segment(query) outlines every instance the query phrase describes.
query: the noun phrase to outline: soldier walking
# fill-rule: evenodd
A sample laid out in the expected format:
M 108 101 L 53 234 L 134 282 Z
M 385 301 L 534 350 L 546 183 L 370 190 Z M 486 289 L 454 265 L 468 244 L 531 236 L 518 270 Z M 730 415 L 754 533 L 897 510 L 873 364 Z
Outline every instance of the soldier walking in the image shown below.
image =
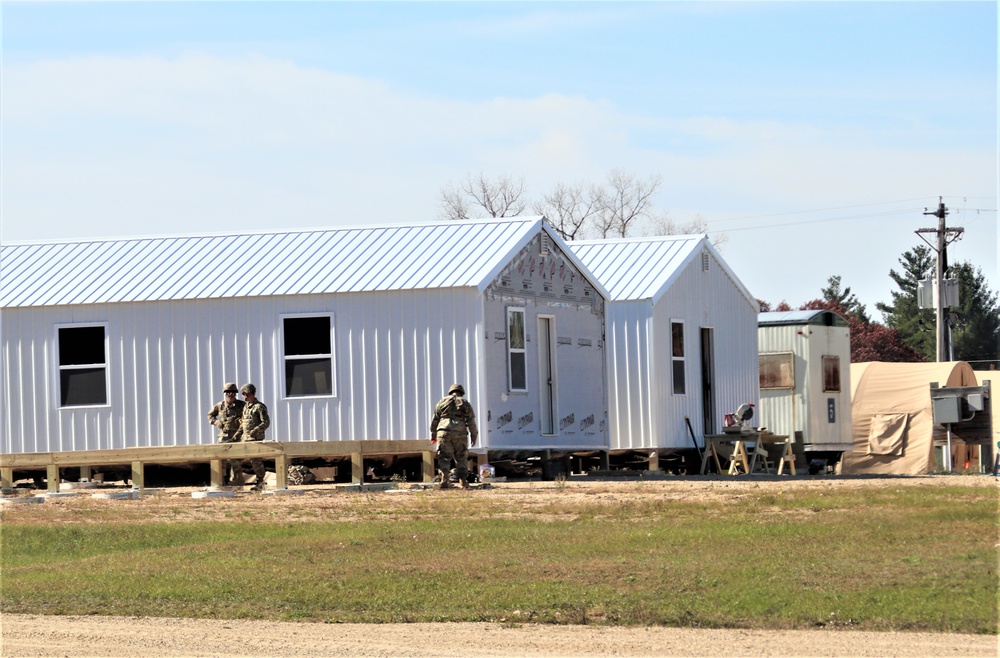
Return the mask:
M 224 385 L 223 391 L 224 399 L 213 406 L 207 416 L 210 423 L 218 429 L 218 440 L 222 443 L 238 442 L 240 438 L 241 419 L 245 403 L 237 398 L 238 387 L 235 383 L 229 382 Z M 233 474 L 239 467 L 239 463 L 232 460 L 224 460 L 223 485 L 229 485 L 233 480 Z
M 472 405 L 464 399 L 465 391 L 461 384 L 453 384 L 448 391 L 448 395 L 436 404 L 431 421 L 431 436 L 438 444 L 438 467 L 442 476 L 441 488 L 450 488 L 451 463 L 454 462 L 457 475 L 463 489 L 468 487 L 468 449 L 467 438 L 471 436 L 471 445 L 474 446 L 478 437 L 478 430 Z
M 241 392 L 245 399 L 241 420 L 241 441 L 263 441 L 265 437 L 265 432 L 270 423 L 267 407 L 256 398 L 256 388 L 254 384 L 248 383 L 242 387 Z M 252 467 L 256 476 L 256 482 L 252 489 L 254 491 L 262 491 L 265 485 L 266 470 L 262 459 L 251 459 Z M 242 470 L 239 474 L 241 487 L 243 483 Z

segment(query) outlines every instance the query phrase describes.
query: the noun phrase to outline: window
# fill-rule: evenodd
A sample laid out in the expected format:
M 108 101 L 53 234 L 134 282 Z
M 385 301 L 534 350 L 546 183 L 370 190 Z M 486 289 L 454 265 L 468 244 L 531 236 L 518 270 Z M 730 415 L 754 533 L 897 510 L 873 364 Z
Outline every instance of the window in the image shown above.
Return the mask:
M 761 390 L 770 389 L 777 389 L 794 388 L 793 353 L 766 353 L 759 355 L 759 386 Z
M 841 391 L 841 383 L 839 357 L 835 356 L 822 356 L 823 372 L 823 392 L 837 392 Z
M 322 396 L 330 396 L 334 395 L 333 384 L 332 316 L 327 315 L 304 317 L 287 317 L 283 319 L 284 356 L 285 368 L 285 397 Z
M 524 308 L 508 308 L 508 345 L 509 385 L 511 391 L 527 391 L 526 382 L 525 319 Z
M 104 405 L 108 404 L 105 326 L 73 326 L 58 328 L 58 355 L 61 407 Z
M 671 322 L 671 329 L 672 357 L 672 390 L 674 394 L 686 394 L 685 373 L 684 346 L 684 326 L 682 322 Z

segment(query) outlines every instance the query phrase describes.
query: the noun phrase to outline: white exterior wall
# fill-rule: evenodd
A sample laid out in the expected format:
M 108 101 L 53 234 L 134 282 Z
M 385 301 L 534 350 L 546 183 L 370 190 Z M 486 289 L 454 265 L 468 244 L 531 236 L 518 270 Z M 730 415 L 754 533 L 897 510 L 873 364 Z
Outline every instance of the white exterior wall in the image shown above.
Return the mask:
M 756 403 L 758 394 L 757 312 L 711 254 L 708 271 L 703 271 L 700 253 L 684 269 L 653 307 L 648 301 L 612 302 L 608 304 L 608 339 L 610 380 L 609 401 L 612 449 L 685 449 L 694 447 L 685 422 L 687 416 L 699 441 L 704 434 L 700 337 L 701 328 L 713 329 L 715 374 L 714 405 L 720 428 L 723 414 L 734 411 L 741 403 Z M 671 324 L 674 320 L 684 322 L 686 394 L 672 394 Z
M 215 442 L 214 428 L 205 420 L 209 407 L 221 398 L 221 386 L 228 381 L 256 383 L 259 397 L 269 408 L 272 424 L 266 436 L 282 441 L 428 438 L 431 408 L 454 380 L 464 383 L 471 402 L 478 411 L 483 384 L 477 378 L 482 366 L 482 297 L 473 287 L 408 291 L 2 309 L 1 352 L 4 364 L 2 388 L 2 450 L 7 453 L 62 451 L 202 444 Z M 283 314 L 333 313 L 335 396 L 323 398 L 284 398 L 280 330 Z M 80 323 L 106 324 L 109 406 L 59 408 L 56 326 Z
M 656 347 L 653 329 L 653 308 L 648 300 L 607 303 L 608 399 L 610 439 L 611 450 L 636 449 L 655 445 L 654 393 L 653 358 Z
M 796 431 L 801 432 L 806 445 L 828 445 L 848 447 L 852 444 L 852 423 L 850 389 L 850 340 L 848 327 L 828 327 L 820 325 L 776 325 L 758 327 L 758 341 L 760 354 L 773 353 L 792 353 L 795 389 L 765 389 L 760 392 L 759 422 L 775 434 L 794 436 Z M 839 356 L 841 380 L 840 392 L 823 392 L 823 355 Z M 835 410 L 834 421 L 829 422 L 828 405 L 832 398 Z

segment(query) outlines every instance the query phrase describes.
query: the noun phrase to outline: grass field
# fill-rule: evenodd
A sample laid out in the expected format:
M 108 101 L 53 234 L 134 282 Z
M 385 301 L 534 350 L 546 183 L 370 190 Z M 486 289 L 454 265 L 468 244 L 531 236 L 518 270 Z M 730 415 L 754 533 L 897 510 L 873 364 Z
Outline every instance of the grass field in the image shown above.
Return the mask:
M 710 496 L 643 495 L 640 484 L 580 491 L 552 487 L 546 496 L 509 495 L 502 492 L 417 492 L 393 495 L 327 492 L 284 502 L 253 497 L 201 502 L 174 496 L 113 505 L 87 500 L 5 507 L 2 513 L 0 611 L 13 613 L 126 615 L 352 622 L 475 621 L 796 629 L 836 626 L 865 630 L 901 630 L 997 634 L 998 630 L 998 489 L 965 485 L 956 477 L 954 485 L 805 489 L 743 486 L 733 492 Z

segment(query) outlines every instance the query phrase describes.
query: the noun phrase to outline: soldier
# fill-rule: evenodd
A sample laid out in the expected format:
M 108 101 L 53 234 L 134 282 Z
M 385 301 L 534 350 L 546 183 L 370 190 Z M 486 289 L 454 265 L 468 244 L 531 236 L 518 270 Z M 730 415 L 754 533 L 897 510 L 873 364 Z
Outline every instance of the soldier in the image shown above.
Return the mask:
M 467 434 L 471 439 L 471 445 L 475 445 L 478 435 L 478 430 L 472 405 L 464 398 L 465 392 L 462 384 L 453 384 L 448 391 L 448 395 L 437 403 L 434 410 L 431 425 L 432 439 L 438 443 L 438 466 L 442 476 L 441 489 L 450 487 L 450 478 L 451 462 L 454 461 L 457 474 L 463 488 L 468 488 L 468 455 Z
M 228 382 L 223 389 L 224 399 L 213 406 L 207 416 L 210 423 L 218 429 L 218 440 L 223 443 L 238 442 L 240 438 L 241 419 L 245 403 L 237 398 L 238 389 L 236 383 Z M 223 485 L 229 485 L 232 481 L 233 475 L 239 467 L 239 463 L 228 460 L 224 461 Z
M 256 388 L 254 384 L 248 383 L 243 386 L 240 392 L 245 399 L 241 420 L 241 441 L 263 441 L 265 437 L 265 431 L 270 424 L 267 407 L 256 398 Z M 252 491 L 261 491 L 265 485 L 266 470 L 262 459 L 251 459 L 252 467 L 256 476 L 256 482 Z M 242 486 L 242 470 L 238 475 Z

